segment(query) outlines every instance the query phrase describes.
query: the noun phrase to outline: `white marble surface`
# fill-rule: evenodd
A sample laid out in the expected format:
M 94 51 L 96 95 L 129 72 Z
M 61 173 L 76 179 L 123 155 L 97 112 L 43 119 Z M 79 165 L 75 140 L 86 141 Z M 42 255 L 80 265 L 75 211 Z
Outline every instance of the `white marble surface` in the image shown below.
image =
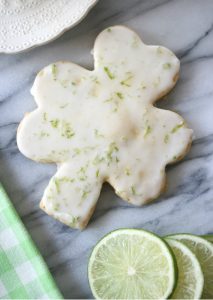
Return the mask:
M 213 0 L 101 0 L 98 4 L 90 13 L 83 22 L 57 40 L 49 44 L 22 54 L 12 55 L 0 55 L 0 178 L 23 221 L 41 252 L 62 292 L 66 298 L 91 298 L 87 277 L 87 264 L 91 249 L 98 239 L 111 230 L 121 227 L 142 227 L 163 235 L 174 232 L 187 232 L 204 234 L 213 232 L 213 190 L 212 186 L 213 172 Z M 158 201 L 142 208 L 133 207 L 118 199 L 108 185 L 104 186 L 96 211 L 87 229 L 82 232 L 73 230 L 52 219 L 41 211 L 38 206 L 44 189 L 49 179 L 55 170 L 55 166 L 38 164 L 27 159 L 19 153 L 16 143 L 16 129 L 25 112 L 33 109 L 35 104 L 29 92 L 36 74 L 43 66 L 58 60 L 71 60 L 86 67 L 91 68 L 93 63 L 90 53 L 96 35 L 104 28 L 116 24 L 123 24 L 129 26 L 137 31 L 145 42 L 151 44 L 160 44 L 172 49 L 181 60 L 181 70 L 180 79 L 174 90 L 159 106 L 177 111 L 187 120 L 195 135 L 192 149 L 183 161 L 175 165 L 168 167 L 168 190 Z

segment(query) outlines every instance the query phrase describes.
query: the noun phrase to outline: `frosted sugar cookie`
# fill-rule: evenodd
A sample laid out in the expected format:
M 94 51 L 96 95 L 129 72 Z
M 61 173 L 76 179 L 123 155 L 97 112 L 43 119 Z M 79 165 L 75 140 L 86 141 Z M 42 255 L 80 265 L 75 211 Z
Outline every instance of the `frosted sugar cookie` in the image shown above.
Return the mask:
M 32 90 L 38 108 L 26 116 L 21 123 L 17 136 L 18 147 L 24 155 L 36 161 L 57 163 L 58 170 L 51 180 L 44 193 L 40 206 L 47 213 L 69 226 L 76 228 L 84 228 L 87 224 L 98 200 L 102 185 L 106 181 L 110 183 L 121 198 L 135 205 L 142 205 L 159 196 L 165 185 L 165 166 L 182 158 L 188 150 L 191 143 L 192 130 L 187 128 L 185 121 L 176 113 L 154 107 L 154 102 L 171 90 L 178 78 L 179 66 L 179 61 L 171 51 L 163 47 L 145 45 L 140 39 L 136 33 L 127 28 L 120 26 L 115 26 L 107 29 L 100 33 L 95 42 L 94 51 L 95 68 L 92 72 L 70 62 L 58 62 L 46 67 L 37 75 Z

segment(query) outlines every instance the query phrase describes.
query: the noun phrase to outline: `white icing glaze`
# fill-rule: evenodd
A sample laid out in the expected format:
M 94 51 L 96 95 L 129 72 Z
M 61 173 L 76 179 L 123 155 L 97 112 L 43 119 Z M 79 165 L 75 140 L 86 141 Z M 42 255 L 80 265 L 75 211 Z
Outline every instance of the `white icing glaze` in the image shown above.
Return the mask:
M 114 187 L 116 192 L 125 200 L 136 205 L 141 205 L 158 196 L 164 186 L 165 176 L 165 166 L 177 160 L 184 155 L 191 141 L 192 130 L 188 129 L 183 119 L 175 113 L 153 107 L 153 102 L 170 90 L 176 82 L 179 69 L 179 61 L 173 53 L 164 47 L 145 45 L 135 33 L 127 28 L 120 26 L 116 26 L 104 30 L 98 37 L 95 43 L 94 50 L 95 69 L 90 71 L 69 62 L 58 62 L 43 69 L 37 76 L 31 92 L 39 108 L 27 115 L 22 122 L 18 132 L 17 140 L 20 151 L 28 157 L 37 161 L 58 163 L 58 170 L 46 189 L 40 206 L 49 214 L 72 227 L 82 228 L 86 225 L 98 199 L 103 182 L 107 181 Z

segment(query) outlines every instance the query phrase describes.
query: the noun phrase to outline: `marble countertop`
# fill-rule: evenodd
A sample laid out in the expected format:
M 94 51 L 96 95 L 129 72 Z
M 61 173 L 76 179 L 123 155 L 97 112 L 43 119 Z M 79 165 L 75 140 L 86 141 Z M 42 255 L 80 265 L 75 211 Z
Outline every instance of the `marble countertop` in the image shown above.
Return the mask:
M 0 179 L 8 193 L 24 223 L 47 263 L 59 287 L 66 298 L 91 298 L 87 275 L 87 263 L 92 247 L 105 233 L 120 227 L 132 227 L 149 229 L 161 235 L 177 232 L 187 232 L 201 234 L 213 233 L 213 190 L 212 186 L 213 174 L 213 42 L 213 1 L 209 0 L 100 0 L 97 5 L 79 25 L 48 45 L 37 48 L 25 53 L 14 55 L 0 55 Z M 181 60 L 181 70 L 179 82 L 174 89 L 159 106 L 176 111 L 186 119 L 190 127 L 194 129 L 194 138 L 192 149 L 182 162 L 167 168 L 168 187 L 167 191 L 161 198 L 149 205 L 140 208 L 129 205 L 119 199 L 108 185 L 104 186 L 96 210 L 88 227 L 82 232 L 67 227 L 54 220 L 41 211 L 38 206 L 44 189 L 56 169 L 55 165 L 39 164 L 27 159 L 18 151 L 16 143 L 16 133 L 17 127 L 25 112 L 33 110 L 36 106 L 29 92 L 37 72 L 46 65 L 57 60 L 70 60 L 90 69 L 94 64 L 90 53 L 96 36 L 103 28 L 115 24 L 124 24 L 137 31 L 145 43 L 163 45 L 173 50 Z

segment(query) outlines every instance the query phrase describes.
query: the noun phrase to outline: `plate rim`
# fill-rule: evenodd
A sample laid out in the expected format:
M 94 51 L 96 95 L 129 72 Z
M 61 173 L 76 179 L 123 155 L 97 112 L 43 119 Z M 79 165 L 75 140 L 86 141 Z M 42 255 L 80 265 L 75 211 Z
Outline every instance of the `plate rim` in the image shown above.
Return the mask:
M 91 3 L 87 6 L 82 14 L 77 20 L 73 22 L 71 20 L 71 23 L 64 27 L 61 27 L 51 38 L 47 38 L 46 40 L 38 42 L 32 43 L 32 45 L 26 46 L 19 50 L 18 49 L 14 50 L 7 49 L 3 50 L 0 46 L 0 54 L 8 54 L 12 55 L 13 54 L 26 52 L 31 50 L 34 48 L 45 45 L 55 40 L 61 36 L 67 31 L 79 24 L 88 14 L 93 7 L 97 4 L 99 0 L 91 0 Z

